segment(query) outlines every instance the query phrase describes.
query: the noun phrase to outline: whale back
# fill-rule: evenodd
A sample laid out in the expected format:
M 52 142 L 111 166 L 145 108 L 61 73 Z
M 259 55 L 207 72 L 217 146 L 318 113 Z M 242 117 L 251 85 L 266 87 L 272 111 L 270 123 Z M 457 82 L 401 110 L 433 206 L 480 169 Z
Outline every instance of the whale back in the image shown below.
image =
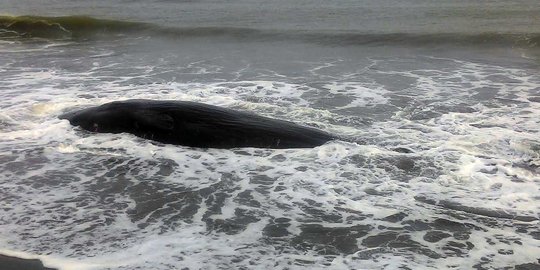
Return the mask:
M 315 147 L 335 138 L 330 134 L 314 128 L 299 125 L 292 122 L 265 117 L 248 112 L 229 109 L 211 105 L 186 101 L 127 100 L 113 102 L 60 116 L 67 119 L 74 125 L 80 126 L 84 129 L 96 132 L 105 132 L 114 133 L 125 132 L 164 143 L 198 147 L 224 148 L 245 147 L 272 148 L 300 148 Z

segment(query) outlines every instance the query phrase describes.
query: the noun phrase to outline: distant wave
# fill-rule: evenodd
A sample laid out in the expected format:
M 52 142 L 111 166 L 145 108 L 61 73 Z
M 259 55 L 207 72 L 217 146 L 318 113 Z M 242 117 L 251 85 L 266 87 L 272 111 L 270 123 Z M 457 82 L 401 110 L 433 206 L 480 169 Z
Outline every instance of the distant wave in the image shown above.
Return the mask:
M 134 35 L 163 36 L 172 38 L 191 37 L 204 37 L 221 36 L 244 40 L 297 40 L 328 45 L 395 45 L 395 44 L 420 46 L 425 45 L 455 45 L 478 46 L 513 46 L 533 48 L 540 48 L 540 32 L 522 33 L 368 33 L 329 31 L 278 30 L 226 27 L 164 27 L 148 23 L 101 19 L 83 16 L 46 17 L 38 16 L 0 16 L 0 37 L 33 37 L 51 39 L 75 39 L 82 40 L 103 37 L 109 35 Z
M 86 16 L 71 16 L 53 17 L 31 16 L 0 16 L 0 36 L 19 37 L 32 37 L 52 39 L 85 39 L 93 37 L 99 34 L 122 33 L 134 33 L 152 27 L 150 24 L 135 22 L 99 19 Z

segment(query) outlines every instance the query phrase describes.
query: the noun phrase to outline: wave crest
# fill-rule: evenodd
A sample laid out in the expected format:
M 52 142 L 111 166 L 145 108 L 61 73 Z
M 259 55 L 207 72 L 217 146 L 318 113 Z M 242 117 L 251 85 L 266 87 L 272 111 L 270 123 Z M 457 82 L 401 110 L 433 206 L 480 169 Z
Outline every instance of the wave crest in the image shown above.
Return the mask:
M 8 36 L 27 37 L 34 37 L 50 39 L 63 39 L 68 38 L 81 40 L 111 35 L 129 35 L 158 36 L 173 38 L 198 37 L 213 37 L 218 36 L 250 41 L 285 40 L 294 40 L 327 45 L 340 45 L 344 46 L 365 45 L 402 45 L 419 46 L 454 45 L 477 46 L 513 46 L 529 48 L 540 48 L 540 32 L 520 33 L 380 33 L 344 32 L 336 31 L 259 29 L 230 27 L 167 27 L 141 22 L 101 19 L 85 16 L 46 17 L 40 16 L 0 16 L 0 38 Z
M 70 16 L 54 17 L 32 16 L 0 16 L 0 31 L 6 36 L 33 37 L 51 39 L 64 39 L 68 38 L 79 39 L 89 38 L 98 34 L 114 33 L 121 34 L 139 31 L 150 26 L 150 24 L 143 23 L 114 20 L 99 19 L 87 16 Z

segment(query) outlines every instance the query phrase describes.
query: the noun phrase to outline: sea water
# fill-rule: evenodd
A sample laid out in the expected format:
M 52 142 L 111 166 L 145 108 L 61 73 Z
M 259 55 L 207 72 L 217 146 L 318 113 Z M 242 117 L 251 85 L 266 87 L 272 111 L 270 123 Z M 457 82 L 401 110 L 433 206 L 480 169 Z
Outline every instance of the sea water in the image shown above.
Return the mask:
M 530 269 L 540 268 L 540 4 L 536 1 L 340 1 L 64 1 L 1 1 L 0 27 L 0 254 L 42 259 L 46 266 L 64 269 L 485 269 L 512 267 Z M 57 118 L 65 111 L 133 98 L 197 101 L 300 123 L 349 138 L 356 142 L 334 141 L 311 149 L 202 149 L 156 143 L 127 134 L 92 134 Z

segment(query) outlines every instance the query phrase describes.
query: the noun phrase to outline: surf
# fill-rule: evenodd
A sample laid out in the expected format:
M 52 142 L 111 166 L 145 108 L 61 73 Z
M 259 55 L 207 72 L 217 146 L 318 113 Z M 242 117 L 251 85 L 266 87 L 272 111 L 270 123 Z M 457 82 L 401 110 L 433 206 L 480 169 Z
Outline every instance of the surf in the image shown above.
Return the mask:
M 242 27 L 217 26 L 205 27 L 163 26 L 151 23 L 143 22 L 96 18 L 95 17 L 75 15 L 54 17 L 40 16 L 0 16 L 0 38 L 10 37 L 84 40 L 122 35 L 127 36 L 134 35 L 139 36 L 162 37 L 177 39 L 195 37 L 226 37 L 246 41 L 286 41 L 293 40 L 317 44 L 333 46 L 339 45 L 344 46 L 366 45 L 375 46 L 394 45 L 417 46 L 427 46 L 448 45 L 477 47 L 484 46 L 534 48 L 540 47 L 540 32 L 533 31 L 529 32 L 440 32 L 436 33 L 422 32 L 376 32 L 321 30 L 262 29 Z

